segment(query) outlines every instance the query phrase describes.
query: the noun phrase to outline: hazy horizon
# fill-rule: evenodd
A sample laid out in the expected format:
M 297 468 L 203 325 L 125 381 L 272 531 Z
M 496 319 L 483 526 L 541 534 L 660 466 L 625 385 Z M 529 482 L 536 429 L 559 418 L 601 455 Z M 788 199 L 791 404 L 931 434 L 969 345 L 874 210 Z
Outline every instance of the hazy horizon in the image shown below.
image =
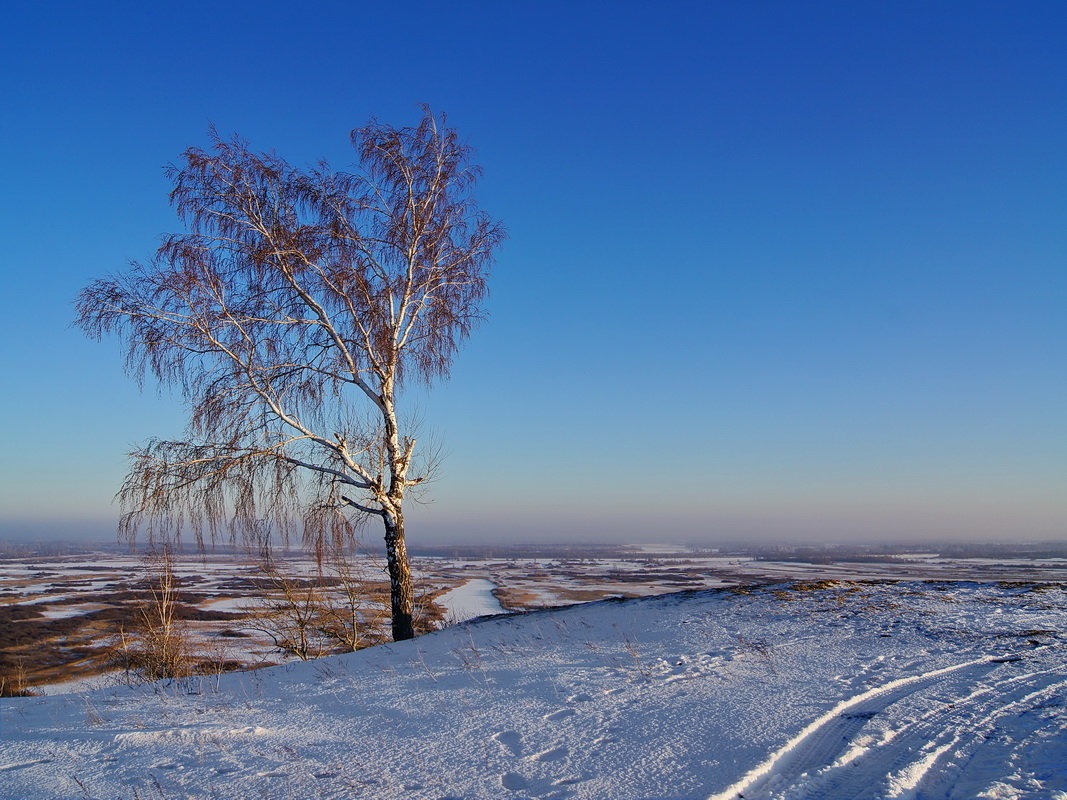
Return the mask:
M 798 532 L 788 535 L 779 535 L 763 530 L 757 533 L 725 530 L 700 534 L 659 535 L 651 529 L 621 533 L 615 530 L 598 533 L 594 530 L 561 531 L 557 527 L 537 530 L 509 528 L 506 536 L 495 535 L 488 529 L 465 531 L 445 525 L 426 529 L 412 528 L 410 547 L 417 551 L 420 547 L 479 546 L 523 547 L 552 546 L 715 546 L 842 546 L 857 545 L 914 547 L 952 545 L 1034 545 L 1067 543 L 1067 537 L 1055 534 L 1020 535 L 1016 532 L 984 536 L 944 533 L 920 535 L 864 532 L 861 537 L 850 531 L 842 531 L 834 535 Z M 7 522 L 0 525 L 0 542 L 21 545 L 36 543 L 109 545 L 128 546 L 127 541 L 118 537 L 114 527 L 73 522 L 62 524 L 36 520 L 22 524 Z M 382 545 L 380 533 L 370 525 L 358 536 L 357 541 L 361 548 L 374 551 Z M 229 540 L 224 537 L 205 541 L 205 550 L 231 547 Z M 147 538 L 139 537 L 131 547 L 137 549 L 151 548 Z M 181 543 L 186 549 L 197 547 L 192 535 L 181 538 Z M 287 546 L 301 548 L 300 536 L 294 534 Z

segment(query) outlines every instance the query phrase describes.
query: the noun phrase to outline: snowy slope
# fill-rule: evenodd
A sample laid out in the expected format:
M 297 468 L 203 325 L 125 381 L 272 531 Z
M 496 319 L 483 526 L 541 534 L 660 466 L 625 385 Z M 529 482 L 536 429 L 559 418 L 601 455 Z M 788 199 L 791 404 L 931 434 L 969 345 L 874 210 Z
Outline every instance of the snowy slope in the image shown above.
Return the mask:
M 0 797 L 9 798 L 729 798 L 1016 798 L 1067 798 L 1067 616 L 1064 589 L 909 583 L 707 591 L 590 604 L 519 616 L 482 619 L 407 642 L 364 650 L 353 655 L 227 676 L 44 698 L 0 700 Z

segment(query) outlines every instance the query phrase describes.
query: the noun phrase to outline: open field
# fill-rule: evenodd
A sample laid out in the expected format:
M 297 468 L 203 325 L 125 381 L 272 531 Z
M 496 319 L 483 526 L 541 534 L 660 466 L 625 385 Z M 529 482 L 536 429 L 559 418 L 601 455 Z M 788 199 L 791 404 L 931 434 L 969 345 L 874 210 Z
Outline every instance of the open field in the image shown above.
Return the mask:
M 689 589 L 750 585 L 785 580 L 910 580 L 1056 583 L 1067 580 L 1067 558 L 945 558 L 931 552 L 897 555 L 881 560 L 778 561 L 671 548 L 643 548 L 524 557 L 510 553 L 506 557 L 444 556 L 416 558 L 423 630 L 483 614 L 566 605 L 617 596 L 636 597 Z M 66 691 L 126 677 L 117 673 L 124 637 L 136 628 L 139 609 L 152 599 L 152 565 L 139 555 L 100 552 L 87 555 L 0 559 L 0 678 L 8 690 Z M 208 673 L 278 664 L 295 657 L 279 649 L 262 624 L 263 596 L 277 596 L 277 587 L 267 580 L 262 565 L 240 554 L 176 555 L 173 567 L 180 591 L 177 610 L 187 632 L 194 671 Z M 359 584 L 366 645 L 384 640 L 381 615 L 388 601 L 388 587 L 381 560 L 364 555 L 352 559 L 351 570 Z M 341 596 L 339 580 L 307 556 L 292 554 L 276 561 L 279 572 L 303 587 L 316 587 L 326 598 Z

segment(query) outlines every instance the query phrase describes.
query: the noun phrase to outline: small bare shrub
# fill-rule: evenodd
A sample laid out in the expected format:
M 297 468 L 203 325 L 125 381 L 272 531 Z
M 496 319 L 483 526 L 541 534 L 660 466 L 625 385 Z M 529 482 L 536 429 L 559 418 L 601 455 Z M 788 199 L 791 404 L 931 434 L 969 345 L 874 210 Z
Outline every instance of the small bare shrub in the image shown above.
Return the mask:
M 636 640 L 627 635 L 624 638 L 624 648 L 633 660 L 637 672 L 644 678 L 650 677 L 651 673 L 643 662 L 639 651 L 638 644 Z
M 259 614 L 249 622 L 250 627 L 267 635 L 278 651 L 306 661 L 323 655 L 327 645 L 320 631 L 322 615 L 323 599 L 316 581 L 284 575 L 273 561 L 265 560 L 261 568 L 269 584 L 268 593 L 262 601 Z
M 249 627 L 266 634 L 279 651 L 303 660 L 310 660 L 326 654 L 352 652 L 380 641 L 387 616 L 386 607 L 371 601 L 368 589 L 370 581 L 339 546 L 327 553 L 318 576 L 307 578 L 285 575 L 268 553 L 264 553 L 261 569 L 267 581 L 267 593 L 260 606 L 259 614 L 249 622 Z
M 179 616 L 180 602 L 179 583 L 174 571 L 173 557 L 168 550 L 147 557 L 146 562 L 149 569 L 149 597 L 136 608 L 132 630 L 120 630 L 118 646 L 116 650 L 117 659 L 128 675 L 135 675 L 145 680 L 154 680 L 185 677 L 193 673 L 194 660 L 189 641 L 187 625 Z
M 8 665 L 7 669 L 0 673 L 0 697 L 25 697 L 36 696 L 37 693 L 29 688 L 24 660 L 20 658 L 12 665 Z
M 742 634 L 737 634 L 736 637 L 739 643 L 745 650 L 753 655 L 763 662 L 772 674 L 777 674 L 777 670 L 773 658 L 773 654 L 770 645 L 764 641 L 760 640 L 748 640 Z
M 368 603 L 367 590 L 368 577 L 347 555 L 341 546 L 330 551 L 325 570 L 338 582 L 337 592 L 324 599 L 319 629 L 323 636 L 334 644 L 334 652 L 352 652 L 379 641 L 381 632 L 386 620 L 386 608 Z

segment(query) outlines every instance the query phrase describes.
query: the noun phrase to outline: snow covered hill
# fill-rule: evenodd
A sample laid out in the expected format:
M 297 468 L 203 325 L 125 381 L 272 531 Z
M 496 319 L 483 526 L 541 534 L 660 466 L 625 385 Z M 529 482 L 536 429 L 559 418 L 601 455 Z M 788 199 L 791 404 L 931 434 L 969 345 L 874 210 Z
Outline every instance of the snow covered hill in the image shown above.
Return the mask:
M 355 654 L 247 673 L 41 698 L 0 700 L 0 798 L 703 798 L 1067 798 L 1067 591 L 1057 586 L 927 583 L 807 584 L 691 592 L 625 601 L 606 601 L 520 616 L 480 619 L 400 644 L 375 647 Z

